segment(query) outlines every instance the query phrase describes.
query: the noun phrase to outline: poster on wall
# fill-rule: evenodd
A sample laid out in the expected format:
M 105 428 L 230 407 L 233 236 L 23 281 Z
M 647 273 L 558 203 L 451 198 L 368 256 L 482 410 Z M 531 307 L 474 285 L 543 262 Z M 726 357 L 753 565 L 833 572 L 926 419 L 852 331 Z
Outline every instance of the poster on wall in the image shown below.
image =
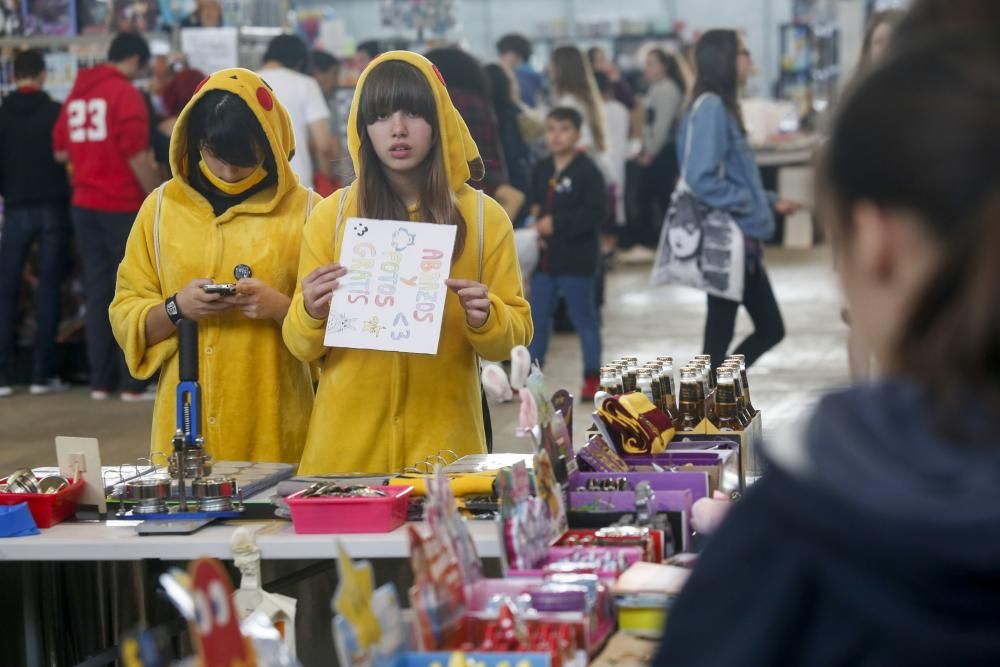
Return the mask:
M 340 262 L 348 271 L 333 294 L 324 342 L 326 346 L 428 354 L 437 354 L 447 289 L 445 282 L 449 275 L 456 234 L 456 226 L 353 218 L 347 220 L 342 243 Z
M 84 35 L 108 33 L 110 26 L 110 5 L 109 0 L 78 0 L 77 7 L 79 34 Z
M 76 25 L 75 0 L 23 0 L 22 7 L 22 31 L 25 36 L 76 36 Z
M 234 27 L 222 27 L 220 28 L 185 28 L 180 31 L 181 50 L 186 56 L 190 67 L 209 73 L 224 69 L 238 66 L 239 56 L 239 44 L 238 29 Z
M 111 20 L 111 27 L 116 32 L 149 32 L 158 29 L 159 9 L 158 2 L 154 0 L 115 0 Z

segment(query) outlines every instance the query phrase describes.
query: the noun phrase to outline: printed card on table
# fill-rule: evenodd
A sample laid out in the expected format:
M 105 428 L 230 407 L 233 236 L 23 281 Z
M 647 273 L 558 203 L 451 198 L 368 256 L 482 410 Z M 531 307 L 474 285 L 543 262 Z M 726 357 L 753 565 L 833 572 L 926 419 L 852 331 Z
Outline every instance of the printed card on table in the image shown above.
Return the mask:
M 333 294 L 324 342 L 326 346 L 430 354 L 437 354 L 447 288 L 444 281 L 449 277 L 457 227 L 448 225 L 350 218 L 346 223 L 339 262 L 349 271 Z

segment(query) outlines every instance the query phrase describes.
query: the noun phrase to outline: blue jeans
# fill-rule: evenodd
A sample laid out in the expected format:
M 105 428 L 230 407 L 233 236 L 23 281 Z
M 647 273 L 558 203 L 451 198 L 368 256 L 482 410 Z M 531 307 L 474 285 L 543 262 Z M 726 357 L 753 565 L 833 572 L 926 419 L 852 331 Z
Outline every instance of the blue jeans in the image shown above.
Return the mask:
M 54 375 L 52 364 L 60 315 L 60 291 L 68 260 L 68 240 L 69 228 L 66 208 L 56 205 L 39 205 L 13 208 L 7 211 L 0 239 L 0 385 L 11 383 L 10 360 L 15 345 L 17 322 L 17 308 L 23 271 L 33 244 L 38 241 L 37 268 L 38 283 L 34 295 L 36 331 L 31 382 L 37 384 L 43 384 Z
M 539 271 L 532 275 L 531 282 L 530 303 L 534 325 L 534 337 L 529 347 L 532 358 L 544 365 L 546 355 L 553 324 L 553 318 L 558 297 L 561 292 L 565 300 L 569 317 L 580 339 L 583 353 L 585 375 L 595 375 L 599 373 L 602 347 L 598 315 L 595 303 L 595 276 L 552 275 Z
M 148 383 L 134 378 L 129 374 L 123 353 L 113 336 L 108 311 L 115 293 L 118 267 L 124 257 L 128 237 L 136 214 L 95 211 L 73 206 L 72 218 L 82 262 L 86 309 L 85 321 L 91 388 L 95 390 L 140 392 L 144 391 Z

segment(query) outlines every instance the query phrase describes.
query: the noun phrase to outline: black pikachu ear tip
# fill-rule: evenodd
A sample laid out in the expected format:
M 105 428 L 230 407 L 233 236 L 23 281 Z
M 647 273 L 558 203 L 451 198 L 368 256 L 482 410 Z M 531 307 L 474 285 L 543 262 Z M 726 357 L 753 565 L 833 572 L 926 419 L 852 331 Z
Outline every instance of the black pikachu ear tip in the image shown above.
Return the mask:
M 468 164 L 470 171 L 470 176 L 472 180 L 479 181 L 485 177 L 485 167 L 483 161 L 479 156 L 474 159 L 469 161 Z

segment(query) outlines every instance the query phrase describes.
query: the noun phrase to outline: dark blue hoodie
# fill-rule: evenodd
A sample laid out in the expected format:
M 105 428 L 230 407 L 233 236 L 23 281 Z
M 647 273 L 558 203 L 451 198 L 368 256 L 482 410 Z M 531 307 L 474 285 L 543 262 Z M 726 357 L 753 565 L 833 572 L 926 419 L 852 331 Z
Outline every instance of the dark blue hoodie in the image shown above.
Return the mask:
M 657 665 L 1000 665 L 1000 432 L 978 443 L 937 436 L 929 421 L 928 403 L 915 388 L 898 382 L 833 394 L 823 400 L 796 447 L 776 458 L 770 471 L 737 504 L 707 546 L 687 587 L 670 614 Z M 1000 428 L 1000 415 L 989 417 Z

